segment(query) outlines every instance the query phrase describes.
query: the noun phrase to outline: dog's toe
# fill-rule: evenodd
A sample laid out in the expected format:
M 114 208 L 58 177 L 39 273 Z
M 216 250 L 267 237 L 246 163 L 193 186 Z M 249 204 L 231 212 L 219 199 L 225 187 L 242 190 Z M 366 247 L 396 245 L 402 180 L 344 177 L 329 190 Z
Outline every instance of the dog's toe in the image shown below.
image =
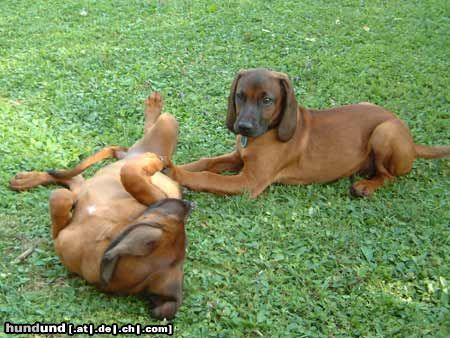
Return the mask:
M 28 176 L 29 173 L 27 172 L 20 172 L 16 174 L 14 178 L 18 180 L 19 179 L 26 178 L 24 177 Z
M 152 92 L 149 97 L 150 100 L 153 101 L 160 101 L 161 99 L 161 94 L 158 92 Z
M 12 179 L 9 183 L 9 185 L 10 189 L 14 190 L 18 190 L 17 189 L 19 186 L 18 181 L 17 183 L 16 179 Z
M 22 186 L 23 187 L 26 180 L 24 173 L 18 173 L 11 179 L 9 183 L 9 187 L 13 190 L 21 190 Z
M 40 172 L 34 171 L 28 172 L 19 172 L 11 179 L 9 183 L 9 187 L 13 190 L 19 191 L 28 189 L 35 186 L 49 182 L 48 178 L 48 174 Z
M 146 104 L 149 106 L 157 106 L 157 107 L 162 105 L 162 97 L 160 93 L 158 92 L 152 92 L 148 97 L 146 101 Z

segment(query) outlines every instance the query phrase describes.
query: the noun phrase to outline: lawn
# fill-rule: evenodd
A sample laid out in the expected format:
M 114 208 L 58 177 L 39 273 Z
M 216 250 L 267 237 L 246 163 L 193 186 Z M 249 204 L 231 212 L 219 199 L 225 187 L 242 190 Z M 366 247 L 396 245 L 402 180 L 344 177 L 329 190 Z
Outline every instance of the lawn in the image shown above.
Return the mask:
M 418 144 L 450 144 L 450 4 L 441 0 L 403 1 L 282 1 L 106 0 L 54 1 L 0 1 L 0 261 L 0 321 L 21 322 L 129 323 L 160 324 L 150 317 L 144 299 L 106 295 L 65 270 L 54 253 L 49 231 L 48 198 L 52 187 L 41 187 L 21 194 L 8 191 L 7 182 L 17 171 L 69 167 L 107 144 L 130 145 L 142 134 L 142 101 L 150 91 L 161 90 L 166 102 L 165 110 L 173 113 L 180 123 L 180 138 L 175 158 L 176 164 L 232 150 L 235 138 L 224 128 L 228 91 L 235 73 L 242 68 L 265 67 L 288 73 L 293 82 L 298 100 L 303 106 L 319 108 L 368 100 L 396 112 L 410 127 Z M 254 201 L 247 196 L 220 197 L 205 193 L 186 192 L 184 197 L 198 204 L 187 225 L 189 244 L 185 266 L 184 302 L 174 322 L 176 336 L 197 337 L 447 337 L 450 333 L 449 285 L 450 281 L 450 160 L 416 161 L 410 174 L 379 190 L 370 199 L 353 199 L 348 194 L 351 178 L 324 185 L 294 186 L 273 185 Z M 19 264 L 15 258 L 36 243 L 36 251 Z

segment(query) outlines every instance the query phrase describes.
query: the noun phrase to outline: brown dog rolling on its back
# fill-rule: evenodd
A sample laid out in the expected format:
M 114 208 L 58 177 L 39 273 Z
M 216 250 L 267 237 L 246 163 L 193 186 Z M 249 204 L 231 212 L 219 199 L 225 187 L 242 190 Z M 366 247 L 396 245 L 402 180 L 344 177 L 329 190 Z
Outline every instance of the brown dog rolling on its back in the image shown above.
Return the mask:
M 162 99 L 158 93 L 154 93 L 145 101 L 145 118 L 144 137 L 128 149 L 120 147 L 107 147 L 88 158 L 71 170 L 43 172 L 23 172 L 16 175 L 10 182 L 11 189 L 19 191 L 46 184 L 62 184 L 70 189 L 56 189 L 51 195 L 49 205 L 52 223 L 52 233 L 55 249 L 62 262 L 69 270 L 106 291 L 124 294 L 148 293 L 153 316 L 160 319 L 173 317 L 182 302 L 183 263 L 186 243 L 184 226 L 192 204 L 181 199 L 181 192 L 178 184 L 160 172 L 164 165 L 160 157 L 169 161 L 177 143 L 178 125 L 173 116 L 167 113 L 161 115 Z M 93 164 L 108 157 L 114 157 L 119 160 L 101 169 L 91 178 L 85 181 L 80 173 Z
M 285 74 L 263 69 L 253 69 L 239 72 L 232 85 L 228 105 L 227 127 L 233 132 L 237 134 L 235 151 L 226 155 L 204 159 L 181 166 L 169 165 L 169 176 L 181 184 L 193 190 L 213 192 L 219 194 L 238 194 L 246 190 L 250 191 L 252 197 L 257 197 L 270 183 L 302 184 L 330 182 L 357 173 L 366 174 L 369 178 L 354 183 L 350 189 L 353 194 L 359 196 L 369 196 L 386 181 L 409 172 L 415 158 L 438 158 L 450 155 L 450 146 L 429 147 L 415 144 L 407 126 L 392 113 L 381 107 L 368 103 L 350 105 L 324 110 L 307 109 L 298 105 L 291 82 Z M 219 175 L 224 171 L 237 171 L 237 175 L 229 176 Z

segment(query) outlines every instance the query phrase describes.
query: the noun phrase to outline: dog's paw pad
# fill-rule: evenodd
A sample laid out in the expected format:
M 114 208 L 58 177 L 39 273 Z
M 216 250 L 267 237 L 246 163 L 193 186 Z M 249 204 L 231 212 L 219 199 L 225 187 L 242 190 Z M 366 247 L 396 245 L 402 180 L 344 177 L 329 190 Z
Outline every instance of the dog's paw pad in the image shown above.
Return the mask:
M 18 191 L 27 189 L 38 185 L 47 182 L 47 174 L 40 172 L 36 172 L 30 171 L 32 172 L 19 172 L 10 180 L 9 185 L 10 189 Z
M 37 173 L 31 172 L 20 172 L 16 174 L 14 178 L 18 180 L 29 178 L 37 175 L 35 174 Z
M 350 189 L 350 192 L 352 196 L 359 197 L 366 197 L 370 196 L 373 192 L 369 187 L 362 183 L 358 182 L 358 183 L 353 184 Z
M 158 92 L 154 92 L 150 94 L 146 100 L 145 103 L 148 107 L 161 107 L 163 103 L 162 97 L 160 93 Z
M 163 303 L 159 304 L 151 309 L 151 315 L 155 318 L 161 320 L 165 319 L 169 320 L 174 318 L 177 311 L 178 307 L 177 303 L 172 301 L 168 301 Z

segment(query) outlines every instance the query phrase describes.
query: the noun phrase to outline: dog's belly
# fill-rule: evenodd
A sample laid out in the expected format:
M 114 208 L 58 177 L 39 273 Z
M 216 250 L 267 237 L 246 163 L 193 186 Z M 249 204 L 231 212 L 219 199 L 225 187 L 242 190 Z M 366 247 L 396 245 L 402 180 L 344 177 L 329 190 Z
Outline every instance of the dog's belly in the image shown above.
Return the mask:
M 111 241 L 121 230 L 132 222 L 143 213 L 147 206 L 140 203 L 125 190 L 120 179 L 120 170 L 124 163 L 119 161 L 100 171 L 93 177 L 85 182 L 80 190 L 70 224 L 60 232 L 54 241 L 55 249 L 63 264 L 72 272 L 81 276 L 91 284 L 100 284 L 100 264 L 104 251 Z M 151 178 L 152 184 L 158 187 L 169 198 L 181 198 L 181 190 L 179 184 L 158 171 Z
M 75 210 L 70 224 L 60 232 L 54 242 L 56 251 L 62 262 L 70 271 L 81 276 L 91 284 L 100 284 L 100 264 L 104 251 L 111 241 L 121 230 L 142 214 L 147 207 L 136 200 L 124 190 L 117 177 L 106 175 L 102 177 L 95 177 L 87 182 L 79 194 Z M 151 177 L 152 183 L 166 194 L 168 198 L 181 198 L 181 189 L 177 183 L 163 174 L 158 172 Z
M 67 227 L 61 230 L 54 242 L 55 249 L 63 264 L 72 272 L 81 276 L 89 282 L 95 284 L 99 283 L 100 260 L 106 247 L 119 231 L 142 214 L 146 207 L 138 202 L 119 185 L 117 180 L 104 177 L 102 184 L 97 184 L 101 181 L 96 179 L 96 184 L 91 186 L 88 181 L 80 192 L 78 198 L 71 222 Z
M 280 172 L 275 182 L 286 184 L 300 184 L 323 183 L 332 182 L 342 178 L 350 176 L 364 167 L 366 168 L 368 159 L 366 154 L 361 151 L 356 151 L 357 154 L 352 154 L 348 156 L 344 153 L 337 155 L 331 154 L 327 157 L 316 159 L 304 159 L 297 164 L 287 168 Z

